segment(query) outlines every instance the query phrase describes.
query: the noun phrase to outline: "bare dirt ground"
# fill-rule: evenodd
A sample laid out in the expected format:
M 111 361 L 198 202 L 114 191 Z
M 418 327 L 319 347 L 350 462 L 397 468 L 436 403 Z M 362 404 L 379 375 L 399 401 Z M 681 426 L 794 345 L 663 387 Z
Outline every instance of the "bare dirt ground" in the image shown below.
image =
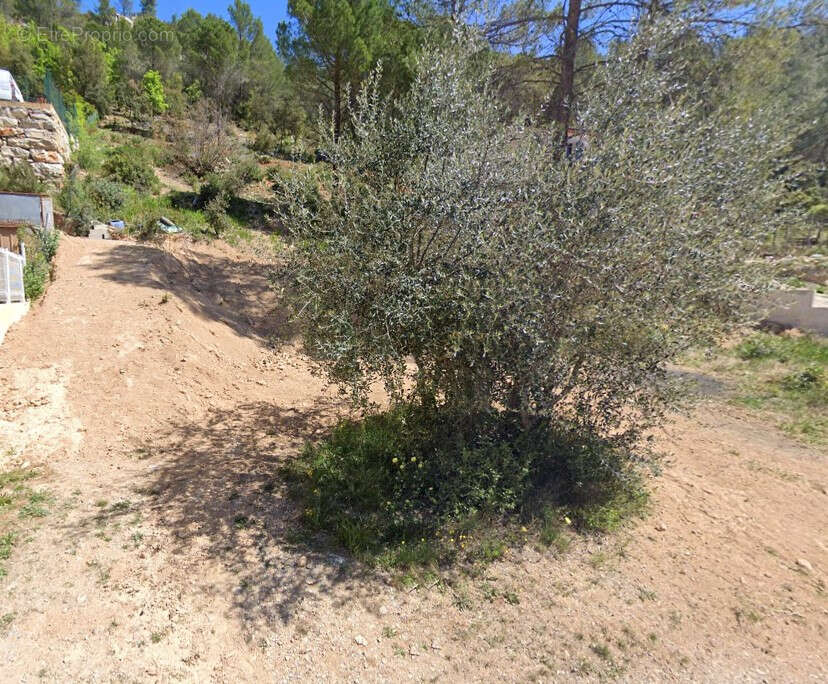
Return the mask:
M 0 473 L 22 466 L 39 474 L 26 483 L 47 502 L 41 515 L 0 514 L 0 525 L 17 534 L 0 583 L 0 677 L 1 681 L 421 681 L 559 681 L 586 680 L 738 682 L 828 680 L 828 537 L 828 465 L 825 452 L 798 444 L 713 397 L 658 435 L 668 457 L 663 476 L 655 482 L 651 515 L 608 537 L 579 537 L 562 556 L 526 547 L 487 567 L 481 576 L 460 575 L 434 585 L 405 587 L 301 533 L 298 507 L 288 497 L 277 467 L 345 411 L 334 390 L 312 375 L 293 346 L 274 351 L 267 342 L 285 331 L 277 295 L 268 286 L 267 260 L 217 244 L 205 247 L 178 240 L 161 249 L 129 243 L 63 238 L 57 261 L 57 281 L 24 321 L 11 329 L 0 351 Z

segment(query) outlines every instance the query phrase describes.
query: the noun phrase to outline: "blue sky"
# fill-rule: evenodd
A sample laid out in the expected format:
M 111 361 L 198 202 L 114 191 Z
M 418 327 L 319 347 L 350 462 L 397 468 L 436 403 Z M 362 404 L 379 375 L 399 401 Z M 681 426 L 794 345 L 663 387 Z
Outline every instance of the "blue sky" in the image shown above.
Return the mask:
M 228 18 L 226 10 L 233 0 L 203 0 L 196 2 L 185 0 L 157 0 L 157 17 L 168 21 L 174 14 L 179 16 L 192 7 L 204 15 L 211 13 Z M 287 0 L 247 0 L 251 7 L 254 14 L 262 19 L 267 37 L 274 41 L 277 23 L 287 18 Z M 81 5 L 82 9 L 89 10 L 96 8 L 99 0 L 82 0 Z M 140 0 L 133 0 L 133 6 L 136 12 L 140 7 Z M 119 0 L 110 0 L 113 7 L 120 9 Z

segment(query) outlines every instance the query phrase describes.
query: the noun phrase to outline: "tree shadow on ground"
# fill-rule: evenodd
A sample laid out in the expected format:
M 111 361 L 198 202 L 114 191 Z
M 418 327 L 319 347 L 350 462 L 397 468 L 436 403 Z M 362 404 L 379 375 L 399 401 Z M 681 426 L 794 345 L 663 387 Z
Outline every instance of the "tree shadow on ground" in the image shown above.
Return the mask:
M 210 563 L 220 562 L 233 584 L 213 589 L 225 593 L 240 619 L 290 622 L 302 604 L 324 598 L 339 606 L 354 598 L 353 582 L 369 572 L 324 535 L 313 535 L 303 527 L 301 506 L 292 498 L 280 470 L 308 438 L 322 433 L 341 413 L 342 403 L 323 398 L 301 409 L 283 409 L 262 401 L 240 405 L 230 410 L 212 410 L 199 421 L 175 423 L 141 449 L 150 468 L 133 489 L 145 500 L 140 509 L 144 519 L 163 531 L 165 560 L 198 578 Z M 102 526 L 101 517 L 116 518 L 136 511 L 116 504 L 83 523 L 86 530 Z
M 109 250 L 96 254 L 91 267 L 103 278 L 118 283 L 156 289 L 173 295 L 204 319 L 221 321 L 240 335 L 264 342 L 288 339 L 293 335 L 287 307 L 281 303 L 272 285 L 273 267 L 247 258 L 232 259 L 216 255 L 199 258 L 198 253 L 180 249 L 174 253 L 158 247 L 125 242 Z

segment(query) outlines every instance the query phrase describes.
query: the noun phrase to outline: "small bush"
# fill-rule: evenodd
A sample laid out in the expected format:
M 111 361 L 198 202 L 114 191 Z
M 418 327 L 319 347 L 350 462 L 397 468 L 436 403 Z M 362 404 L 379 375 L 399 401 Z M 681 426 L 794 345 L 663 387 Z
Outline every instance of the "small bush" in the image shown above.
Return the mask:
M 244 158 L 239 160 L 225 171 L 207 175 L 205 182 L 201 187 L 196 202 L 196 206 L 203 209 L 208 222 L 213 228 L 217 235 L 227 231 L 230 226 L 227 211 L 233 198 L 237 196 L 247 184 L 259 180 L 263 177 L 261 169 L 253 159 Z
M 52 275 L 52 263 L 57 252 L 60 232 L 53 230 L 45 230 L 32 227 L 18 229 L 18 239 L 26 245 L 27 260 L 23 270 L 23 280 L 25 295 L 28 300 L 34 301 L 42 296 Z
M 57 198 L 60 205 L 63 209 L 70 226 L 75 234 L 87 235 L 91 221 L 110 219 L 113 214 L 123 212 L 128 200 L 128 189 L 120 183 L 113 180 L 88 176 L 82 179 L 73 171 L 67 178 Z
M 126 201 L 126 195 L 124 186 L 117 182 L 111 180 L 88 177 L 85 180 L 86 191 L 91 202 L 97 207 L 101 209 L 116 212 L 122 209 Z
M 143 149 L 135 146 L 123 145 L 113 149 L 102 167 L 106 175 L 112 179 L 130 186 L 140 191 L 151 191 L 156 189 L 158 181 L 151 163 Z
M 42 254 L 47 264 L 51 264 L 56 255 L 59 241 L 59 232 L 56 230 L 52 230 L 33 228 L 32 231 L 36 239 L 39 252 Z
M 251 147 L 255 151 L 267 155 L 273 155 L 276 151 L 280 143 L 280 138 L 268 129 L 260 129 L 257 133 Z
M 223 112 L 210 101 L 202 99 L 192 108 L 189 120 L 182 119 L 177 124 L 173 139 L 174 157 L 178 165 L 184 172 L 194 174 L 200 178 L 226 167 L 230 161 L 238 156 L 239 148 L 229 121 Z
M 783 388 L 789 391 L 807 391 L 817 386 L 822 382 L 823 374 L 823 369 L 816 366 L 810 366 L 803 369 L 785 376 L 780 383 Z
M 572 508 L 575 521 L 588 529 L 611 529 L 633 510 L 625 499 L 640 491 L 626 458 L 603 442 L 578 439 L 569 428 L 523 430 L 516 415 L 507 412 L 479 417 L 468 431 L 458 426 L 469 425 L 468 420 L 444 415 L 408 403 L 360 421 L 340 422 L 328 439 L 316 446 L 308 446 L 293 472 L 299 476 L 306 503 L 306 521 L 312 526 L 330 531 L 350 551 L 367 556 L 379 556 L 434 539 L 441 531 L 462 522 L 529 517 L 539 501 L 552 501 Z M 501 543 L 488 537 L 476 551 L 477 557 L 492 559 Z M 550 520 L 541 521 L 542 529 L 547 526 L 548 543 L 553 543 Z
M 30 164 L 14 164 L 12 165 L 0 167 L 0 190 L 14 192 L 37 193 L 44 193 L 48 191 L 46 184 L 37 176 L 32 168 Z
M 57 198 L 59 204 L 65 213 L 68 227 L 77 235 L 88 235 L 90 222 L 96 218 L 97 208 L 88 191 L 88 187 L 85 181 L 81 179 L 74 169 L 67 177 Z
M 23 271 L 23 278 L 25 295 L 28 300 L 34 301 L 41 297 L 45 290 L 47 282 L 49 278 L 50 270 L 49 266 L 42 254 L 29 255 Z
M 88 171 L 95 171 L 100 168 L 104 158 L 104 149 L 97 135 L 84 126 L 79 129 L 77 137 L 78 141 L 77 147 L 73 155 L 73 161 L 82 169 Z
M 136 217 L 131 223 L 129 227 L 129 233 L 140 240 L 147 241 L 158 240 L 162 235 L 159 225 L 160 214 L 148 214 L 142 216 Z
M 774 355 L 774 351 L 768 341 L 763 338 L 751 338 L 741 343 L 736 347 L 735 352 L 738 357 L 743 360 L 748 360 L 764 358 L 768 358 Z

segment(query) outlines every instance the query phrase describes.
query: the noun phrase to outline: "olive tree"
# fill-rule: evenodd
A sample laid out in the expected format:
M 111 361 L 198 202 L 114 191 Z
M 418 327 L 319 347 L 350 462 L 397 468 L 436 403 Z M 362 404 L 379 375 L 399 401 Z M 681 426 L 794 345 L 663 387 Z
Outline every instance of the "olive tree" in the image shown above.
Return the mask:
M 764 281 L 755 253 L 763 238 L 784 216 L 771 210 L 780 181 L 774 173 L 775 157 L 785 145 L 768 111 L 744 118 L 724 107 L 710 83 L 687 83 L 680 48 L 684 26 L 661 22 L 614 50 L 598 75 L 599 85 L 579 109 L 580 144 L 563 150 L 556 130 L 531 126 L 532 117 L 509 118 L 493 92 L 486 52 L 474 38 L 458 36 L 450 46 L 423 52 L 409 93 L 394 102 L 378 96 L 375 76 L 353 100 L 347 134 L 337 138 L 329 122 L 319 131 L 331 170 L 321 179 L 296 179 L 280 186 L 284 221 L 295 236 L 295 283 L 306 347 L 333 379 L 363 398 L 370 384 L 381 380 L 394 397 L 415 400 L 469 419 L 492 411 L 515 410 L 526 428 L 552 421 L 629 446 L 677 399 L 667 364 L 689 345 L 711 340 L 733 323 Z

